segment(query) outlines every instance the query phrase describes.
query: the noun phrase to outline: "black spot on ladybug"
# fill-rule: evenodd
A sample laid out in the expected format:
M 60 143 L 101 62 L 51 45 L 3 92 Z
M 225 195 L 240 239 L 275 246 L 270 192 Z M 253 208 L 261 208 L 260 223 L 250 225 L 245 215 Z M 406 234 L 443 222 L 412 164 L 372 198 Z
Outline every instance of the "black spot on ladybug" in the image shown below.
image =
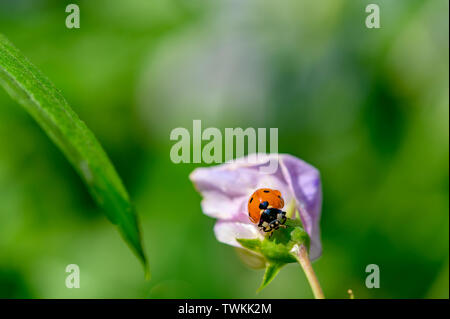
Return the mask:
M 265 202 L 260 203 L 259 208 L 264 210 L 267 209 L 267 208 L 269 204 L 267 201 L 263 201 Z
M 252 197 L 249 202 L 250 204 L 253 200 L 253 197 Z
M 263 192 L 267 193 L 271 192 L 269 190 L 264 190 Z

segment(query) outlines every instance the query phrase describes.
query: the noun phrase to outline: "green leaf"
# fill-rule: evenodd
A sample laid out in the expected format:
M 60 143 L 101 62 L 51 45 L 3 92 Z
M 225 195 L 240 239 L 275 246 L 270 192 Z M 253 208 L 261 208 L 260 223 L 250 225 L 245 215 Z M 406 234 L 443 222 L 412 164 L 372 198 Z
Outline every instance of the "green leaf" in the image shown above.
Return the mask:
M 10 95 L 14 99 L 23 106 L 26 110 L 40 125 L 54 143 L 58 146 L 86 184 L 89 191 L 99 206 L 103 209 L 110 221 L 118 226 L 119 231 L 143 264 L 148 277 L 148 266 L 141 242 L 137 216 L 121 180 L 108 157 L 93 134 L 70 107 L 62 95 L 44 75 L 21 54 L 4 36 L 0 34 L 0 83 Z
M 260 286 L 257 290 L 257 292 L 259 292 L 267 286 L 275 277 L 279 272 L 280 270 L 285 264 L 281 263 L 268 263 L 266 267 L 266 270 L 264 275 L 263 280 Z

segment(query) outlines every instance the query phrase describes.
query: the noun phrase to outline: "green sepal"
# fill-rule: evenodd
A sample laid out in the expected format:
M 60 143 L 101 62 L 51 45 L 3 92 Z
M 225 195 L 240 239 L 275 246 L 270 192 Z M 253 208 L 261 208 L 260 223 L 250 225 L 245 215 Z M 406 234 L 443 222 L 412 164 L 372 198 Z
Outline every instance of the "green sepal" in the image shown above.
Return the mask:
M 280 228 L 273 233 L 271 237 L 267 236 L 263 239 L 236 239 L 243 247 L 265 258 L 266 262 L 266 270 L 261 285 L 257 291 L 259 292 L 269 284 L 278 273 L 283 266 L 289 263 L 294 263 L 298 261 L 291 252 L 294 245 L 305 245 L 309 251 L 310 241 L 309 234 L 303 229 L 301 221 L 298 219 L 288 219 L 285 224 L 287 228 Z
M 307 248 L 309 252 L 310 246 L 310 238 L 306 231 L 301 227 L 295 227 L 292 231 L 290 235 L 291 237 L 291 241 L 295 244 L 301 245 L 301 244 L 307 247 Z
M 260 251 L 261 244 L 261 240 L 257 239 L 238 239 L 240 238 L 236 239 L 243 247 L 253 251 L 258 252 Z
M 260 286 L 257 290 L 257 294 L 258 293 L 268 285 L 276 276 L 280 270 L 285 264 L 283 263 L 268 263 L 264 274 L 263 280 Z

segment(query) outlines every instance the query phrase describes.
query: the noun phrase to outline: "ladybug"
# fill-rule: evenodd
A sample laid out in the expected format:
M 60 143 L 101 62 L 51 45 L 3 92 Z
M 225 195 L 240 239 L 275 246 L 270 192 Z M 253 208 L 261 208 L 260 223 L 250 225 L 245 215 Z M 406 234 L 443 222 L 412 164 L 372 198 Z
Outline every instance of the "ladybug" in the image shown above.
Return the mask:
M 264 232 L 272 232 L 280 227 L 286 227 L 284 225 L 287 219 L 286 212 L 281 210 L 284 206 L 284 201 L 281 195 L 280 191 L 267 188 L 262 188 L 255 191 L 251 196 L 248 202 L 248 208 L 249 218 L 252 223 L 257 224 L 260 229 Z

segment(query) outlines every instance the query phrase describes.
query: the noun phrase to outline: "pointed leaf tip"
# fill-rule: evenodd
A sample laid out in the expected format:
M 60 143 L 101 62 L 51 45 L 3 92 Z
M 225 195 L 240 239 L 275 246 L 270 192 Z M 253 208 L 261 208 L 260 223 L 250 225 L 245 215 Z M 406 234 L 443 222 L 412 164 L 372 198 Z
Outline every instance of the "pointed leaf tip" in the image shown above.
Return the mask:
M 278 263 L 268 263 L 266 267 L 266 270 L 264 275 L 263 280 L 260 286 L 257 290 L 256 292 L 258 293 L 268 285 L 276 276 L 277 275 L 284 264 Z
M 138 222 L 136 213 L 132 207 L 128 194 L 116 170 L 100 144 L 92 132 L 72 109 L 64 98 L 47 77 L 42 74 L 7 38 L 0 34 L 0 83 L 11 97 L 25 108 L 62 152 L 78 173 L 86 185 L 91 195 L 112 223 L 116 224 L 125 241 L 127 242 L 146 268 L 145 272 L 149 274 L 146 258 L 142 247 Z

